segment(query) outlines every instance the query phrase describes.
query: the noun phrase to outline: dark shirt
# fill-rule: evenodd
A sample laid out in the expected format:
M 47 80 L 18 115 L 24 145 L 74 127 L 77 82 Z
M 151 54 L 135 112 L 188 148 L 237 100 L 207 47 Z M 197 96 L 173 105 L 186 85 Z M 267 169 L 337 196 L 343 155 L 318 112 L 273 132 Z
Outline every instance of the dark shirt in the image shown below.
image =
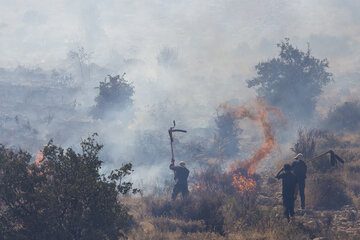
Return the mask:
M 291 172 L 284 172 L 286 173 L 282 173 L 276 177 L 279 179 L 282 179 L 282 192 L 283 196 L 293 196 L 295 192 L 295 188 L 297 183 L 297 179 L 295 175 Z
M 302 180 L 306 178 L 307 168 L 307 167 L 304 161 L 302 160 L 295 160 L 292 164 L 292 169 L 298 180 Z
M 189 175 L 189 171 L 186 167 L 178 166 L 173 165 L 175 164 L 170 164 L 169 168 L 174 171 L 175 176 L 174 178 L 176 182 L 176 184 L 180 184 L 187 185 L 187 179 Z

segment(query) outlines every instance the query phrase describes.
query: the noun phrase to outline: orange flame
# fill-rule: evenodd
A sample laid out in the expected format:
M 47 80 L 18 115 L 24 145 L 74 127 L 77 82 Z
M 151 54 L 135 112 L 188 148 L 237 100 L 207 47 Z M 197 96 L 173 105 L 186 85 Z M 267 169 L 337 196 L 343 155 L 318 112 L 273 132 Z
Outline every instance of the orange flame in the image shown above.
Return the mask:
M 246 106 L 250 104 L 243 105 L 239 107 L 229 106 L 225 104 L 220 105 L 220 107 L 233 117 L 239 119 L 243 119 L 247 118 L 258 124 L 261 128 L 264 139 L 264 141 L 261 147 L 255 151 L 254 155 L 251 158 L 244 162 L 237 161 L 232 164 L 231 169 L 236 169 L 240 166 L 247 170 L 248 175 L 254 174 L 261 163 L 268 155 L 276 145 L 275 137 L 271 126 L 271 122 L 268 116 L 269 112 L 272 112 L 276 114 L 280 121 L 285 122 L 282 114 L 280 110 L 275 107 L 268 105 L 264 99 L 258 98 L 254 101 L 255 105 L 256 112 L 250 110 L 248 106 Z
M 42 150 L 38 150 L 37 153 L 37 155 L 35 160 L 35 164 L 38 166 L 42 165 L 41 164 L 42 159 L 43 161 L 43 154 Z
M 226 174 L 224 173 L 225 178 L 232 182 L 231 184 L 240 195 L 256 193 L 258 184 L 254 175 L 257 169 L 265 158 L 269 155 L 276 145 L 275 136 L 272 130 L 272 123 L 269 117 L 270 112 L 275 114 L 280 122 L 286 123 L 280 110 L 273 106 L 269 106 L 265 100 L 258 97 L 254 102 L 248 103 L 238 107 L 236 106 L 230 106 L 227 104 L 222 104 L 218 107 L 223 110 L 227 114 L 234 119 L 249 119 L 260 126 L 264 141 L 259 149 L 256 150 L 251 158 L 245 161 L 236 160 L 230 167 Z M 211 188 L 207 185 L 206 185 L 200 183 L 195 185 L 196 190 Z M 221 187 L 223 185 L 219 179 L 215 179 Z
M 40 168 L 44 166 L 43 164 L 44 164 L 47 159 L 46 157 L 44 158 L 43 152 L 42 150 L 38 150 L 37 153 L 37 155 L 35 159 L 35 166 L 40 169 Z M 48 172 L 47 174 L 45 169 L 45 172 L 43 171 L 44 169 L 41 169 L 41 171 L 37 173 L 40 175 L 41 175 L 45 174 L 47 179 L 52 180 L 53 178 L 53 176 L 48 174 Z M 32 173 L 31 169 L 30 171 L 29 169 L 29 173 Z
M 247 177 L 241 174 L 241 172 L 237 173 L 235 173 L 231 176 L 233 177 L 232 186 L 236 187 L 237 188 L 237 192 L 243 195 L 245 193 L 252 193 L 256 191 L 256 187 L 257 185 L 256 180 L 250 177 Z

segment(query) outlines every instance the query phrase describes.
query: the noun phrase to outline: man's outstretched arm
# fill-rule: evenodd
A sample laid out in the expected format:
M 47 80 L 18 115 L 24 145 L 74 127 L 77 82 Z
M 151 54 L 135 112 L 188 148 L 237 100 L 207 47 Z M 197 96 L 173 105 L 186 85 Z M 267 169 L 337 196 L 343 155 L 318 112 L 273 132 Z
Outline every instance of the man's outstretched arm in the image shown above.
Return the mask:
M 282 168 L 277 174 L 275 177 L 278 179 L 280 179 L 282 177 L 282 173 L 284 169 Z
M 175 162 L 173 158 L 171 161 L 171 163 L 169 167 L 171 170 L 175 170 L 175 166 L 174 162 Z

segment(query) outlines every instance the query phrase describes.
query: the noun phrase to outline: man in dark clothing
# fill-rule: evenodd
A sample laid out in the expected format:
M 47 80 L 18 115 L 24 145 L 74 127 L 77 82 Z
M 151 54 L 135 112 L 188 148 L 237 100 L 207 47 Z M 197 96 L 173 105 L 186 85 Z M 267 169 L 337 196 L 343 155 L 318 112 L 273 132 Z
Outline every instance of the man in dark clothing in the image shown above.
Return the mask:
M 290 220 L 290 216 L 293 217 L 294 215 L 294 199 L 295 201 L 294 195 L 297 182 L 296 176 L 291 172 L 291 167 L 289 164 L 285 164 L 284 167 L 276 176 L 277 179 L 282 179 L 282 194 L 284 210 L 284 214 L 287 219 Z
M 172 200 L 175 200 L 179 192 L 180 193 L 181 192 L 183 197 L 185 197 L 187 196 L 189 192 L 188 189 L 188 185 L 187 180 L 189 175 L 189 171 L 186 167 L 184 162 L 180 161 L 179 166 L 175 166 L 174 164 L 174 160 L 172 160 L 170 165 L 169 168 L 174 171 L 174 178 L 176 183 L 175 184 L 172 195 Z
M 299 154 L 296 155 L 295 160 L 292 164 L 292 169 L 297 178 L 298 185 L 301 201 L 301 208 L 304 209 L 305 209 L 305 183 L 307 168 L 306 163 L 302 160 L 303 156 L 300 152 Z

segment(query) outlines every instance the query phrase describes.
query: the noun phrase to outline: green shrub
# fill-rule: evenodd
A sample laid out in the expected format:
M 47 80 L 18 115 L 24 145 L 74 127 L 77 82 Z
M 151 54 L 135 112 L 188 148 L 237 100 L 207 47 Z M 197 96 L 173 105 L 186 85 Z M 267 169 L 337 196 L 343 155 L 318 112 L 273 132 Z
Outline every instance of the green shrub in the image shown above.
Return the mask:
M 94 137 L 90 137 L 81 142 L 82 152 L 77 154 L 71 147 L 66 150 L 56 146 L 50 141 L 43 151 L 43 157 L 39 163 L 30 163 L 31 155 L 22 151 L 14 152 L 0 145 L 0 190 L 1 204 L 0 221 L 1 231 L 0 239 L 72 239 L 76 240 L 87 239 L 109 239 L 118 240 L 124 231 L 129 230 L 130 226 L 133 221 L 128 212 L 128 208 L 119 202 L 119 195 L 124 194 L 131 190 L 132 183 L 123 181 L 123 177 L 130 174 L 132 170 L 131 164 L 127 164 L 119 169 L 112 171 L 108 177 L 99 173 L 102 162 L 97 155 L 103 146 L 96 143 Z

